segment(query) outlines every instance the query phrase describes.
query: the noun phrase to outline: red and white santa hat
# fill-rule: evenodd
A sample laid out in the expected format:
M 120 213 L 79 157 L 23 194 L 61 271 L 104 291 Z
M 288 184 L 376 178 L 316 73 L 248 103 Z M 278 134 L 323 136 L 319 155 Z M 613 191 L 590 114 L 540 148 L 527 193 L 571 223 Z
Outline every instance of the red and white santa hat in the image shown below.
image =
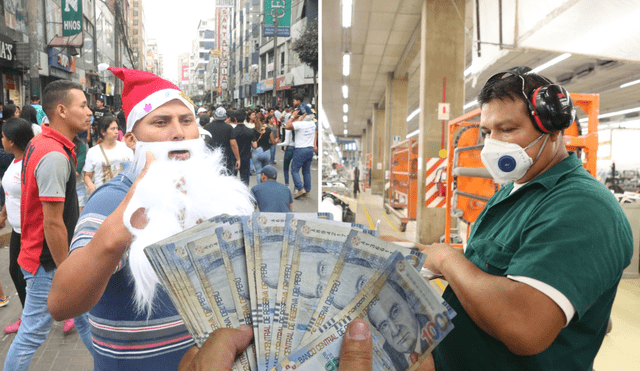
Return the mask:
M 181 101 L 195 113 L 195 106 L 188 96 L 181 91 L 176 85 L 149 72 L 130 69 L 125 68 L 111 67 L 105 64 L 101 64 L 97 67 L 99 71 L 109 70 L 124 83 L 122 95 L 122 105 L 126 119 L 126 131 L 131 132 L 136 122 L 160 106 L 172 100 L 176 99 Z

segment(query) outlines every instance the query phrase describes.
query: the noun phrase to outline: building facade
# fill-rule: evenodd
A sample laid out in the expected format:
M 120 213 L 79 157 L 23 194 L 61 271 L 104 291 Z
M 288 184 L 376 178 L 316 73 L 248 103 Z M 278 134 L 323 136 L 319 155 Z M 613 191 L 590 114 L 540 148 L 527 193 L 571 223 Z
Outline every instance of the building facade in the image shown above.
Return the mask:
M 163 60 L 163 55 L 159 51 L 157 43 L 155 39 L 148 39 L 147 43 L 146 62 L 146 68 L 145 70 L 153 73 L 159 76 L 162 76 L 164 71 Z
M 11 100 L 19 107 L 29 103 L 28 98 L 33 95 L 41 96 L 46 84 L 59 79 L 63 79 L 80 82 L 92 105 L 98 97 L 103 97 L 108 105 L 119 107 L 121 100 L 121 82 L 111 74 L 98 72 L 97 65 L 101 63 L 132 68 L 138 66 L 132 51 L 132 31 L 128 27 L 129 17 L 133 12 L 131 5 L 140 1 L 114 0 L 80 0 L 76 1 L 54 0 L 33 1 L 21 0 L 0 0 L 2 11 L 0 18 L 0 41 L 2 48 L 0 55 L 0 80 L 2 87 L 0 94 L 0 102 L 5 104 Z
M 279 18 L 276 52 L 274 54 L 275 25 L 269 26 L 276 12 L 271 10 L 271 0 L 216 0 L 216 8 L 215 49 L 210 52 L 212 63 L 207 64 L 205 70 L 205 83 L 198 85 L 199 73 L 197 68 L 191 69 L 190 86 L 197 87 L 204 86 L 204 92 L 190 90 L 190 94 L 209 104 L 242 107 L 262 105 L 266 106 L 292 104 L 292 96 L 298 93 L 305 95 L 307 103 L 316 103 L 314 92 L 313 70 L 305 64 L 301 63 L 292 47 L 294 40 L 298 38 L 307 23 L 316 19 L 318 15 L 318 0 L 307 0 L 297 1 L 285 0 L 274 2 L 274 8 L 281 7 L 277 14 L 284 17 Z M 220 9 L 230 9 L 229 18 L 221 18 Z M 223 33 L 225 22 L 230 22 L 230 31 L 228 35 Z M 196 68 L 201 61 L 192 53 L 192 61 Z M 229 44 L 227 49 L 227 36 Z

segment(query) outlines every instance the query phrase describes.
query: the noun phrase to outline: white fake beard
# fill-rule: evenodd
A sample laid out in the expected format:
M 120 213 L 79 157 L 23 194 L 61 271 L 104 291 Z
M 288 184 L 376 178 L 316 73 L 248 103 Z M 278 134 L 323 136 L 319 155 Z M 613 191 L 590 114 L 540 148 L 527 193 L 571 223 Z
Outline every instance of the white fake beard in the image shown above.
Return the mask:
M 160 282 L 144 252 L 145 247 L 193 226 L 199 222 L 220 214 L 241 215 L 249 215 L 254 211 L 253 198 L 248 188 L 236 177 L 226 175 L 226 169 L 222 163 L 223 153 L 218 149 L 210 151 L 201 139 L 191 141 L 146 143 L 136 148 L 136 165 L 144 167 L 144 149 L 154 152 L 157 159 L 150 167 L 146 175 L 138 184 L 135 192 L 124 214 L 124 223 L 135 238 L 130 246 L 128 260 L 135 288 L 134 301 L 138 313 L 146 313 L 150 316 L 157 288 Z M 133 228 L 130 222 L 132 213 L 140 208 L 144 208 L 148 223 L 144 229 Z M 189 160 L 170 160 L 167 155 L 168 151 L 189 149 L 191 156 Z

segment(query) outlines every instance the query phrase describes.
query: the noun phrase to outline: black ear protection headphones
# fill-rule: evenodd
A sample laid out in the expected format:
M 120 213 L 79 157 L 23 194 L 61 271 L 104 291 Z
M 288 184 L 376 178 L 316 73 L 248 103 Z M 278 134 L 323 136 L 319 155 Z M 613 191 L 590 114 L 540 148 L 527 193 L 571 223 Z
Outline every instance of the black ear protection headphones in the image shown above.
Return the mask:
M 515 67 L 495 74 L 488 79 L 486 83 L 513 75 L 519 77 L 522 82 L 522 93 L 528 107 L 528 112 L 535 127 L 540 131 L 544 133 L 548 133 L 559 130 L 563 130 L 569 127 L 575 119 L 575 108 L 568 92 L 561 86 L 553 83 L 545 77 L 540 76 L 550 84 L 532 90 L 528 95 L 525 91 L 525 74 L 532 74 L 530 67 Z

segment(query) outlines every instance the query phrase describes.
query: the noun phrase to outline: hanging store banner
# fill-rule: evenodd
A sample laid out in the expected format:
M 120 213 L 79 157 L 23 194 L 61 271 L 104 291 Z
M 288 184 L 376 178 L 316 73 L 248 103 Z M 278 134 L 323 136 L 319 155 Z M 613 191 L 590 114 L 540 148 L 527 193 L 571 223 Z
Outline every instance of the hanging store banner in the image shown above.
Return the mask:
M 286 37 L 290 37 L 291 17 L 291 0 L 264 0 L 264 23 L 263 36 L 270 37 L 275 36 L 275 19 L 277 16 L 278 32 L 278 36 Z
M 181 79 L 183 83 L 185 83 L 189 81 L 189 66 L 187 65 L 183 65 L 181 66 L 182 72 L 182 77 Z
M 217 20 L 217 33 L 216 37 L 217 43 L 217 47 L 213 55 L 213 56 L 218 58 L 220 65 L 225 64 L 225 67 L 229 57 L 231 38 L 231 24 L 232 8 L 228 6 L 221 6 L 219 4 L 216 10 Z M 228 70 L 225 68 L 219 70 L 217 84 L 213 84 L 223 89 L 227 89 Z
M 82 32 L 83 22 L 82 4 L 82 0 L 62 0 L 62 37 L 72 36 L 76 35 Z

